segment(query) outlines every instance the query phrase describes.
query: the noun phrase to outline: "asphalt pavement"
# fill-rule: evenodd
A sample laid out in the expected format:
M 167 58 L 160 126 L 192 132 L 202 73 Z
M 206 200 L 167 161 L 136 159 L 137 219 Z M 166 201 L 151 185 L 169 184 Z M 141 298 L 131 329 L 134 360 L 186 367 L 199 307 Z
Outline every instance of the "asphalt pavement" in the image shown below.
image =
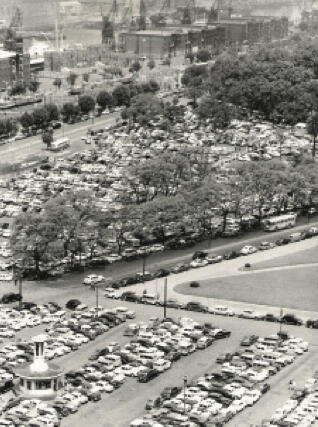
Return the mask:
M 55 156 L 57 155 L 45 149 L 45 145 L 42 140 L 41 136 L 37 135 L 37 136 L 21 139 L 6 145 L 0 146 L 0 163 L 13 163 L 24 160 L 28 157 L 34 155 L 43 154 L 51 156 Z M 90 146 L 81 141 L 81 136 L 86 136 L 87 129 L 90 128 L 94 129 L 115 124 L 116 120 L 119 116 L 119 113 L 113 113 L 111 114 L 92 119 L 72 125 L 64 124 L 64 136 L 70 138 L 71 148 L 59 153 L 59 155 L 64 156 L 72 152 L 78 152 L 89 148 Z M 63 132 L 62 128 L 54 131 L 54 138 L 58 139 L 63 137 Z

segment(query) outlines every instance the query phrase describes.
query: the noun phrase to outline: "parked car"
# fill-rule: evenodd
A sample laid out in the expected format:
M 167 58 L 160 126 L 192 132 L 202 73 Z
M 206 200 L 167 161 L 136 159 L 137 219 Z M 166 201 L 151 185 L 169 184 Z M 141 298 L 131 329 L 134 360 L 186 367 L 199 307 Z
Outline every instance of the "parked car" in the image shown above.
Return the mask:
M 185 305 L 185 309 L 191 311 L 204 312 L 208 312 L 208 307 L 204 305 L 199 302 L 189 302 Z
M 73 299 L 69 300 L 66 304 L 66 308 L 70 309 L 71 310 L 75 310 L 81 303 L 81 301 L 77 299 Z
M 281 323 L 285 324 L 296 325 L 301 325 L 303 324 L 302 320 L 293 314 L 285 314 L 281 319 Z

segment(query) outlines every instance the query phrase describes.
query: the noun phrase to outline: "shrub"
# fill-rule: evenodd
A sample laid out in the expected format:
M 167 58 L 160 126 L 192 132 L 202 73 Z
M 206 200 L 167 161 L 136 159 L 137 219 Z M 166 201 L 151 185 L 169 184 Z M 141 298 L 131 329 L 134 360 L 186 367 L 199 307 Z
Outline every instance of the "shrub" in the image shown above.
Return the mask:
M 251 267 L 250 263 L 247 263 L 243 266 L 246 268 L 250 268 Z
M 200 287 L 200 283 L 196 281 L 192 281 L 191 283 L 190 281 L 190 287 L 196 288 Z

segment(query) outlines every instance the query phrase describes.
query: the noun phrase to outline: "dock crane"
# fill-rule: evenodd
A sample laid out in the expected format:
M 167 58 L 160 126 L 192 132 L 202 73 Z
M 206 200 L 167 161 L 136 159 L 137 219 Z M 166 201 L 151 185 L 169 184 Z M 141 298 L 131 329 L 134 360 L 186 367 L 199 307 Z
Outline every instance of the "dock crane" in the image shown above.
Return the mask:
M 181 19 L 181 24 L 184 25 L 190 25 L 195 21 L 196 17 L 196 7 L 195 0 L 188 0 L 188 2 L 184 10 L 183 11 L 183 15 Z

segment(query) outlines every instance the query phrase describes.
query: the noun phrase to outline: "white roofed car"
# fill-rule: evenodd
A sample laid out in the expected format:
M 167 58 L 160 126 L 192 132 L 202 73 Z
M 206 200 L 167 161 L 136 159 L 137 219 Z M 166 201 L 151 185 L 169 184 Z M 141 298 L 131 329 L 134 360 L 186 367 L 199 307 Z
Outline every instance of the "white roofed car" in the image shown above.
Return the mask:
M 210 310 L 210 312 L 217 315 L 230 316 L 234 316 L 235 314 L 234 312 L 227 307 L 223 306 L 217 306 Z
M 83 280 L 83 284 L 86 285 L 91 285 L 103 282 L 104 281 L 104 277 L 101 275 L 97 275 L 91 274 L 93 275 L 89 275 Z
M 252 254 L 256 252 L 257 252 L 257 248 L 253 246 L 245 245 L 247 246 L 245 246 L 240 250 L 240 254 L 243 255 L 247 255 Z

